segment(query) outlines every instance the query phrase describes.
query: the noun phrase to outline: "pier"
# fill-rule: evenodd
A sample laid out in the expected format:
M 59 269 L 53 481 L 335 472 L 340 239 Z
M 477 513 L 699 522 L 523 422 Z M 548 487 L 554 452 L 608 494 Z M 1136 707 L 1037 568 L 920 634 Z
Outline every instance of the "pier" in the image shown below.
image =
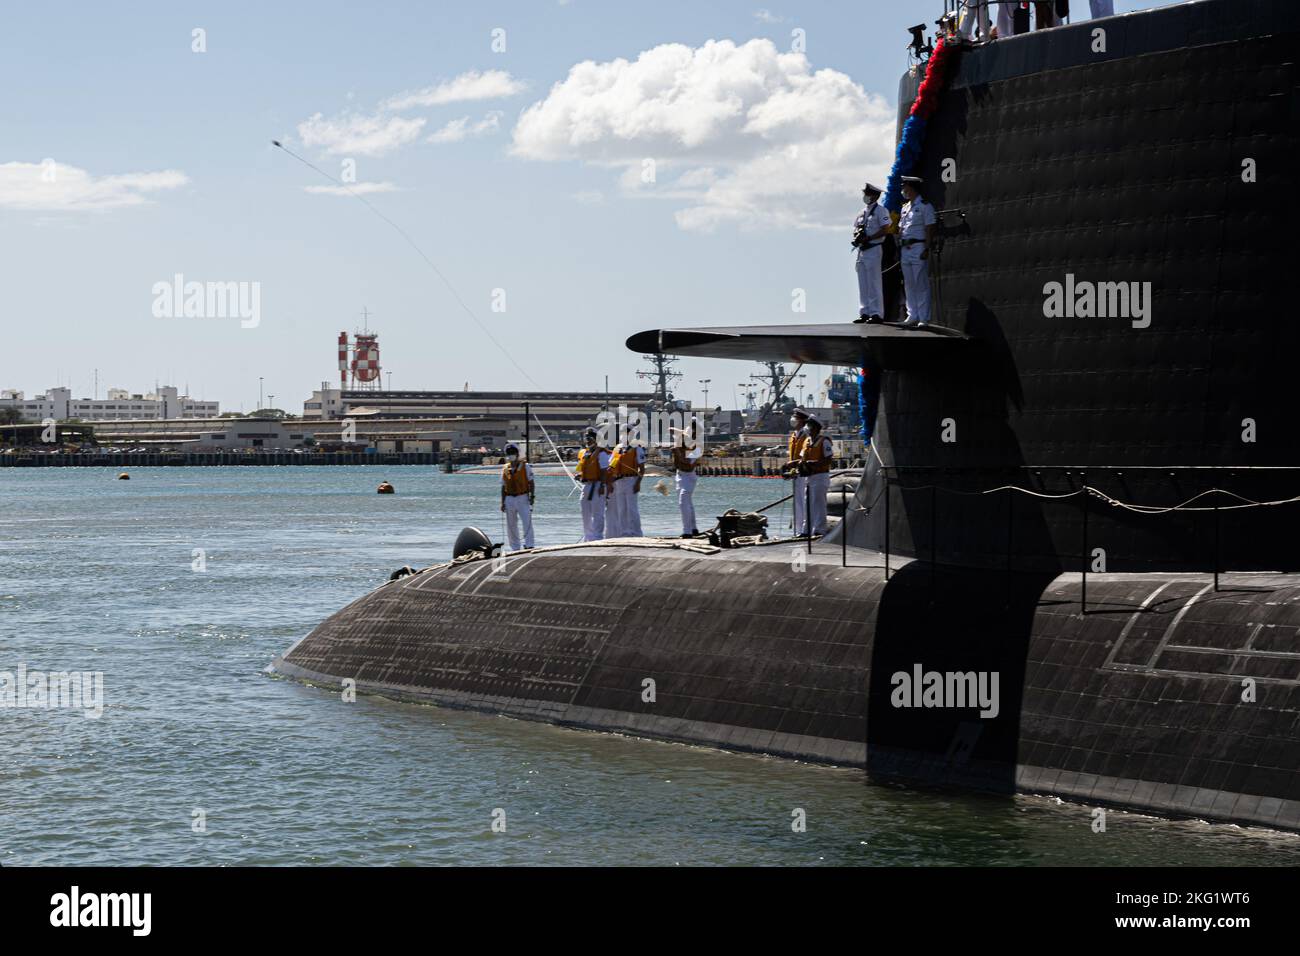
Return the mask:
M 386 452 L 364 453 L 335 452 L 299 453 L 282 452 L 145 452 L 9 454 L 0 456 L 0 467 L 77 467 L 96 466 L 111 467 L 204 466 L 296 466 L 345 465 L 439 465 L 447 457 L 446 453 L 420 452 Z M 454 464 L 469 464 L 481 456 L 459 455 L 453 458 Z

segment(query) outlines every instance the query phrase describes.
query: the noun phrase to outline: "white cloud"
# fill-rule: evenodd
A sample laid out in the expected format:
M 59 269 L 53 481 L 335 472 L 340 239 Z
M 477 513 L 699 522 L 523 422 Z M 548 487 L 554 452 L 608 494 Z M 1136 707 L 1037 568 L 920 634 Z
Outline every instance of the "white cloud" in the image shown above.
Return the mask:
M 430 107 L 456 103 L 508 97 L 524 91 L 527 85 L 511 76 L 508 72 L 499 70 L 476 71 L 471 70 L 448 81 L 418 90 L 408 91 L 398 94 L 383 102 L 381 109 L 397 111 L 420 107 Z
M 428 137 L 427 141 L 433 143 L 451 143 L 463 141 L 468 138 L 481 136 L 499 130 L 502 116 L 502 111 L 490 111 L 477 123 L 470 125 L 470 118 L 466 116 L 449 122 Z
M 882 179 L 893 161 L 895 116 L 893 108 L 881 96 L 866 92 L 846 74 L 827 69 L 814 71 L 803 54 L 779 52 L 769 39 L 755 39 L 740 45 L 728 40 L 710 41 L 697 48 L 670 43 L 642 52 L 635 61 L 580 62 L 539 101 L 525 109 L 514 129 L 512 151 L 522 158 L 553 161 L 572 160 L 622 169 L 622 188 L 683 203 L 675 215 L 683 229 L 708 230 L 728 221 L 744 227 L 842 228 L 852 216 L 863 179 Z M 657 182 L 642 184 L 643 162 L 654 159 Z
M 774 15 L 768 9 L 764 8 L 758 10 L 754 13 L 754 17 L 761 22 L 771 24 L 775 24 L 784 22 L 784 17 Z
M 189 177 L 177 170 L 97 176 L 83 169 L 49 160 L 38 163 L 9 162 L 0 165 L 0 207 L 25 210 L 65 211 L 100 210 L 139 205 L 151 202 L 150 193 L 177 188 L 190 182 Z
M 416 139 L 427 121 L 423 119 L 348 114 L 327 119 L 319 112 L 298 125 L 297 130 L 302 143 L 309 148 L 322 148 L 327 154 L 341 155 L 382 156 Z
M 303 187 L 306 192 L 315 194 L 334 195 L 362 195 L 398 191 L 399 187 L 392 182 L 385 181 L 381 182 L 359 182 L 342 185 L 315 185 Z

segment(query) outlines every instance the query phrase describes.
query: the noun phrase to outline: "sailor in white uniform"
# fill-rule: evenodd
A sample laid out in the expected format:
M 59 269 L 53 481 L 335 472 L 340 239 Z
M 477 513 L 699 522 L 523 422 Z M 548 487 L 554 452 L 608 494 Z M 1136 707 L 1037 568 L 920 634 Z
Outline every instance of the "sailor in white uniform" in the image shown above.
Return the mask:
M 521 543 L 520 524 L 523 528 L 523 547 L 531 550 L 534 546 L 534 536 L 531 512 L 535 497 L 535 480 L 531 464 L 520 460 L 518 445 L 511 443 L 506 446 L 506 460 L 502 475 L 502 510 L 505 515 L 507 538 L 510 550 L 518 551 Z
M 682 538 L 689 538 L 699 534 L 693 499 L 693 495 L 698 479 L 696 468 L 703 453 L 703 446 L 697 442 L 692 448 L 680 442 L 672 446 L 672 459 L 675 472 L 675 481 L 682 526 Z
M 834 462 L 834 448 L 832 440 L 824 433 L 820 420 L 814 415 L 810 415 L 807 424 L 807 436 L 801 449 L 801 464 L 808 483 L 809 512 L 808 519 L 813 537 L 823 535 L 828 531 L 827 502 L 830 479 L 830 472 Z M 802 529 L 796 529 L 799 535 L 809 535 L 809 529 L 806 524 Z
M 881 266 L 883 244 L 890 225 L 889 212 L 878 202 L 881 192 L 879 188 L 867 182 L 863 188 L 864 208 L 854 221 L 853 244 L 856 249 L 856 268 L 859 290 L 859 315 L 855 321 L 859 323 L 881 322 L 884 308 Z
M 973 40 L 978 26 L 978 35 L 981 40 L 989 40 L 992 28 L 992 23 L 989 0 L 965 0 L 959 29 L 959 33 L 966 39 Z
M 616 446 L 609 465 L 610 481 L 605 532 L 605 538 L 643 536 L 639 511 L 638 497 L 645 467 L 646 453 L 645 447 L 638 443 L 623 442 Z
M 583 541 L 597 541 L 604 537 L 607 498 L 608 472 L 611 461 L 610 451 L 597 445 L 597 431 L 589 427 L 584 436 L 585 446 L 579 453 L 577 472 L 581 487 L 581 508 L 583 528 Z
M 1015 9 L 1018 4 L 1010 2 L 1000 2 L 998 6 L 997 19 L 997 34 L 999 39 L 1008 38 L 1015 35 Z
M 795 535 L 806 534 L 807 479 L 801 469 L 801 456 L 804 443 L 807 437 L 807 430 L 806 426 L 809 416 L 803 408 L 798 407 L 793 410 L 790 420 L 792 431 L 788 438 L 788 458 L 783 470 L 783 476 L 792 479 L 793 526 Z
M 907 201 L 902 208 L 899 225 L 899 243 L 907 313 L 905 326 L 914 328 L 929 324 L 931 317 L 931 295 L 928 258 L 932 244 L 936 216 L 933 207 L 921 198 L 920 191 L 923 181 L 919 176 L 903 176 L 902 181 L 902 192 Z

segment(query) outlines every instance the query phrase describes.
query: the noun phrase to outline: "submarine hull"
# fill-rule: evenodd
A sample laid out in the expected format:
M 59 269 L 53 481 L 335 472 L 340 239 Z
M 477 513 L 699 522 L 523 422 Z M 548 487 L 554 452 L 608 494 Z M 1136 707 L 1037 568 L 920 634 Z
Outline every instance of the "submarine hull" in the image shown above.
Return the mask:
M 1289 758 L 1300 719 L 1300 655 L 1289 649 L 1300 625 L 1300 575 L 1259 574 L 1212 577 L 1190 574 L 1012 575 L 897 561 L 887 574 L 883 554 L 819 546 L 812 554 L 783 544 L 710 554 L 659 547 L 588 545 L 438 567 L 384 585 L 329 618 L 271 665 L 283 675 L 333 687 L 351 679 L 360 692 L 591 729 L 864 768 L 870 776 L 1004 792 L 1030 792 L 1160 814 L 1300 830 L 1300 775 Z M 924 698 L 920 688 L 931 674 L 965 682 L 969 696 Z

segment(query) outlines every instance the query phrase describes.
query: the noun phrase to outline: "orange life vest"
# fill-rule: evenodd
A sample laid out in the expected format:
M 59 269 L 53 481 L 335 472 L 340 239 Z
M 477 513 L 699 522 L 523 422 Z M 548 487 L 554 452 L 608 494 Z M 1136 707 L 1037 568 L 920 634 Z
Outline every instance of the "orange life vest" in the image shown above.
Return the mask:
M 802 461 L 807 465 L 806 472 L 811 475 L 830 472 L 833 462 L 832 454 L 826 453 L 826 446 L 831 440 L 820 432 L 816 438 L 810 438 L 804 442 L 801 452 Z
M 796 461 L 800 459 L 803 448 L 806 443 L 807 438 L 801 429 L 791 433 L 788 444 L 789 458 L 790 461 Z
M 697 459 L 692 459 L 688 457 L 687 449 L 680 445 L 675 445 L 672 451 L 674 467 L 679 471 L 686 472 L 694 472 L 697 463 Z
M 628 447 L 621 450 L 616 450 L 613 454 L 609 468 L 610 472 L 615 479 L 627 477 L 636 477 L 639 473 L 638 452 L 636 447 Z
M 528 494 L 529 490 L 528 468 L 526 463 L 521 460 L 513 464 L 507 462 L 503 467 L 502 477 L 504 489 L 504 493 L 508 496 L 514 496 Z
M 608 449 L 596 448 L 592 449 L 584 448 L 579 452 L 578 463 L 578 477 L 585 482 L 593 482 L 600 479 L 600 454 Z

